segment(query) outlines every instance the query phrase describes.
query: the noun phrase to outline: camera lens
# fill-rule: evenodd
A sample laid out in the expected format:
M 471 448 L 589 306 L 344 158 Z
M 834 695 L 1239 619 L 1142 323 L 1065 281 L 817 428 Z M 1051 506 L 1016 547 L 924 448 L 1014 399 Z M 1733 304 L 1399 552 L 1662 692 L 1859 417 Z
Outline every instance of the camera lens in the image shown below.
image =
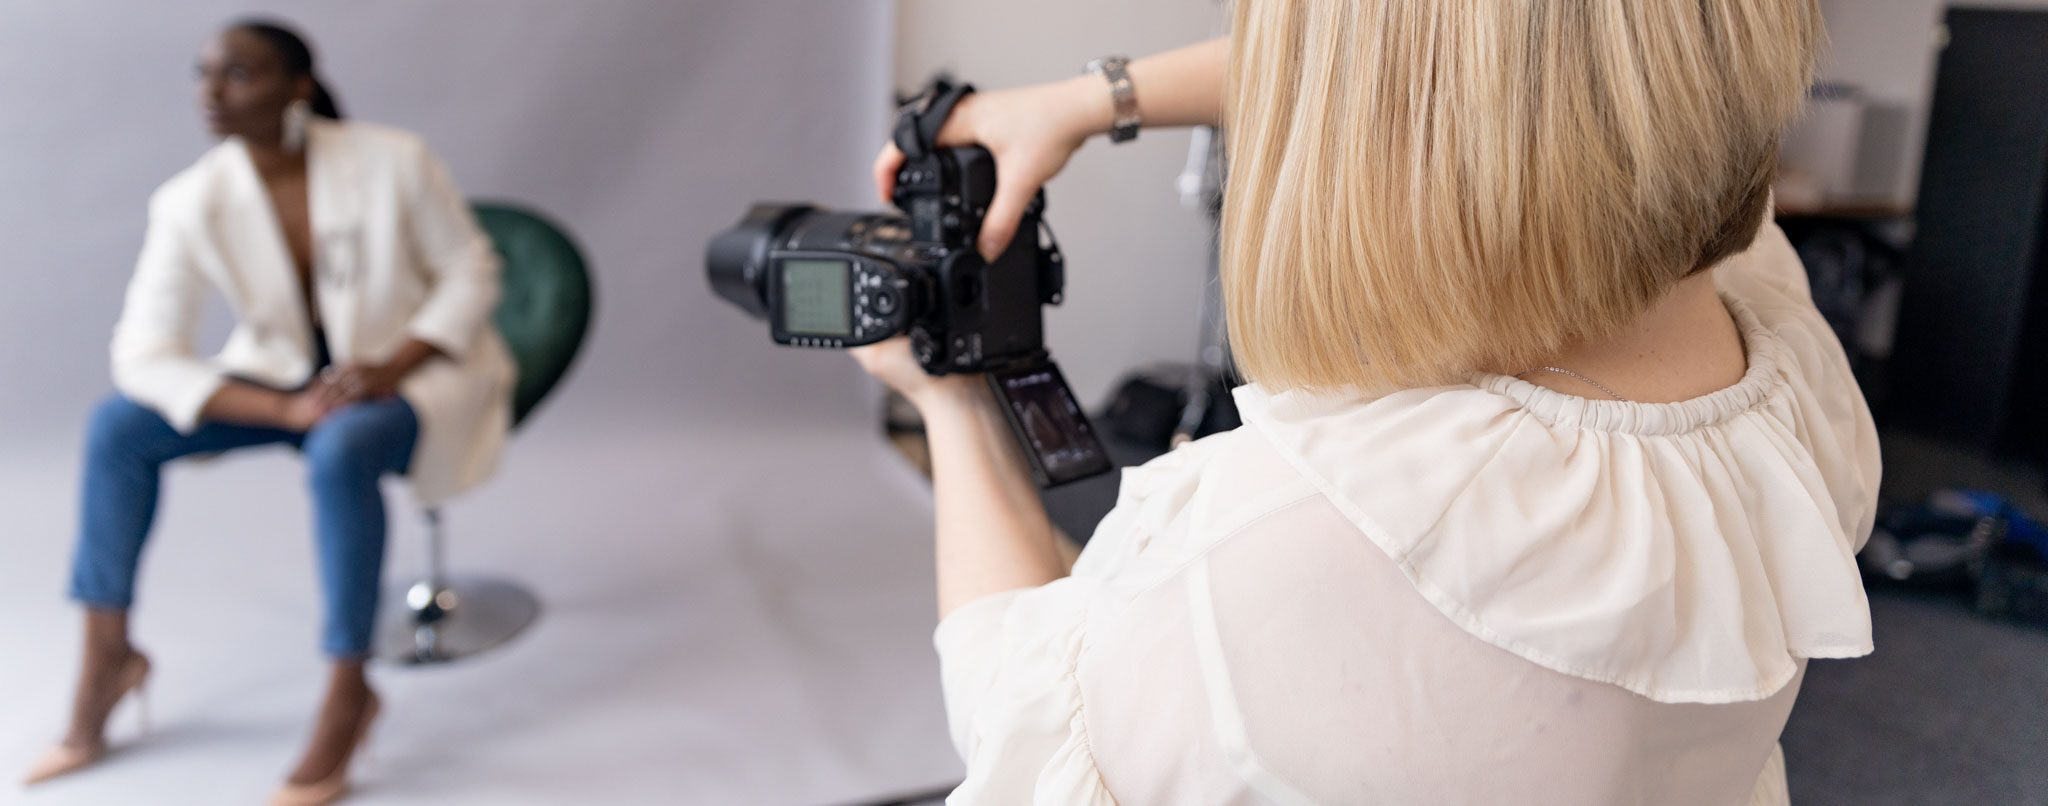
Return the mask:
M 706 268 L 709 281 L 716 294 L 756 318 L 766 318 L 768 314 L 766 276 L 766 261 L 770 246 L 778 236 L 804 217 L 816 211 L 814 206 L 799 204 L 758 204 L 734 227 L 715 236 L 706 247 Z

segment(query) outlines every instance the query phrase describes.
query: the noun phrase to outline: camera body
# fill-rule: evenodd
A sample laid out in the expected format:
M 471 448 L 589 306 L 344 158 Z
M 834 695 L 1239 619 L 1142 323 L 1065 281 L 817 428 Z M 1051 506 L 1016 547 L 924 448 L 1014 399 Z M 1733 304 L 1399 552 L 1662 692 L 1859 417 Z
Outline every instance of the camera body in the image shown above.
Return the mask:
M 907 333 L 916 359 L 928 374 L 983 373 L 1040 486 L 1050 487 L 1108 472 L 1113 467 L 1092 426 L 1044 346 L 1043 306 L 1062 301 L 1064 260 L 1043 221 L 1044 195 L 1038 192 L 1024 212 L 1014 239 L 993 261 L 984 260 L 976 246 L 982 222 L 994 197 L 997 173 L 992 155 L 981 147 L 942 148 L 932 145 L 946 115 L 973 88 L 940 81 L 900 117 L 894 140 L 905 155 L 892 198 L 897 212 L 830 212 L 805 203 L 756 203 L 737 226 L 713 237 L 706 250 L 707 275 L 715 293 L 750 314 L 768 320 L 773 340 L 787 346 L 836 349 L 866 345 Z
M 1011 244 L 991 264 L 975 248 L 981 222 L 995 191 L 994 161 L 985 148 L 939 148 L 903 164 L 893 200 L 901 213 L 831 212 L 806 204 L 757 203 L 737 226 L 713 238 L 706 254 L 712 285 L 720 296 L 770 323 L 771 337 L 781 345 L 837 349 L 873 343 L 907 333 L 919 362 L 930 374 L 992 372 L 1044 357 L 1042 306 L 1060 302 L 1064 280 L 1062 255 L 1041 227 L 1042 195 L 1030 205 Z

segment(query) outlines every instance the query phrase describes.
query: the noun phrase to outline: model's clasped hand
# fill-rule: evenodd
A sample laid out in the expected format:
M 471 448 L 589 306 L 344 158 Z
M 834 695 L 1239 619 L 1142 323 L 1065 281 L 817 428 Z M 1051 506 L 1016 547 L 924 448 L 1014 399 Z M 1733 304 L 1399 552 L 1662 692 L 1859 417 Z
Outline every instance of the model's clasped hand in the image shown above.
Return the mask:
M 346 364 L 330 368 L 322 374 L 324 397 L 331 405 L 337 406 L 356 401 L 382 399 L 396 394 L 398 385 L 407 373 L 405 369 L 386 362 L 386 364 Z

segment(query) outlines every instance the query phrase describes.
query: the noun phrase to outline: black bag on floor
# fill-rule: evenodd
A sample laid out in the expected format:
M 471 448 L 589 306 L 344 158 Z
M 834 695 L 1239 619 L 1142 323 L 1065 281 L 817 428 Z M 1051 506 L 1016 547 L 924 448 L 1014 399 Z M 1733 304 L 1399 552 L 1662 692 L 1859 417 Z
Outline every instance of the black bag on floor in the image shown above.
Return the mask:
M 1232 386 L 1228 379 L 1210 374 L 1198 383 L 1190 383 L 1194 370 L 1184 365 L 1163 365 L 1132 373 L 1118 386 L 1101 421 L 1115 438 L 1162 453 L 1169 449 L 1177 430 L 1195 438 L 1236 428 L 1241 421 L 1230 391 Z

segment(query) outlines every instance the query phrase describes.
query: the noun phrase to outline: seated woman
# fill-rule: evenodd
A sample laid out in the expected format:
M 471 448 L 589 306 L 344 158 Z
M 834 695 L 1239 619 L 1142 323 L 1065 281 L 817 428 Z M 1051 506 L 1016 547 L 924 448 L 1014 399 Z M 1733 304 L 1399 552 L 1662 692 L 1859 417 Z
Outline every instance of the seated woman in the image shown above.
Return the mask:
M 1120 499 L 1069 573 L 997 407 L 979 378 L 926 377 L 899 342 L 862 349 L 859 359 L 923 410 L 934 461 L 941 624 L 935 634 L 954 739 L 969 771 L 952 804 L 1781 804 L 1788 801 L 1778 739 L 1810 658 L 1856 657 L 1872 650 L 1869 614 L 1853 557 L 1871 529 L 1880 466 L 1874 429 L 1838 342 L 1812 305 L 1799 261 L 1768 216 L 1779 133 L 1803 100 L 1821 27 L 1814 0 L 1499 3 L 1372 0 L 1239 0 L 1230 38 L 1128 64 L 1138 115 L 1149 124 L 1224 123 L 1231 158 L 1221 239 L 1230 340 L 1249 384 L 1236 392 L 1246 426 L 1184 447 L 1124 475 Z M 1086 138 L 1128 120 L 1100 76 L 969 97 L 958 105 L 939 142 L 988 145 L 1001 171 L 983 252 L 1003 245 L 1023 204 Z M 885 199 L 901 156 L 886 147 L 876 169 Z
M 395 129 L 340 121 L 339 109 L 315 76 L 313 57 L 301 38 L 276 24 L 251 22 L 228 27 L 204 48 L 198 70 L 198 99 L 220 143 L 162 186 L 151 199 L 147 234 L 111 346 L 116 394 L 100 404 L 90 420 L 72 594 L 85 608 L 84 656 L 69 732 L 29 774 L 31 784 L 86 767 L 105 754 L 104 723 L 119 699 L 141 689 L 151 666 L 127 635 L 138 563 L 154 515 L 162 466 L 175 458 L 280 443 L 298 447 L 306 459 L 325 616 L 320 645 L 333 662 L 328 690 L 308 746 L 275 804 L 328 803 L 342 795 L 348 761 L 379 710 L 364 674 L 377 606 L 387 525 L 379 478 L 405 472 L 422 501 L 439 501 L 475 485 L 492 471 L 508 426 L 513 366 L 490 319 L 499 294 L 498 257 L 440 162 L 418 137 Z M 202 359 L 193 346 L 208 288 L 223 295 L 238 324 L 219 355 Z

